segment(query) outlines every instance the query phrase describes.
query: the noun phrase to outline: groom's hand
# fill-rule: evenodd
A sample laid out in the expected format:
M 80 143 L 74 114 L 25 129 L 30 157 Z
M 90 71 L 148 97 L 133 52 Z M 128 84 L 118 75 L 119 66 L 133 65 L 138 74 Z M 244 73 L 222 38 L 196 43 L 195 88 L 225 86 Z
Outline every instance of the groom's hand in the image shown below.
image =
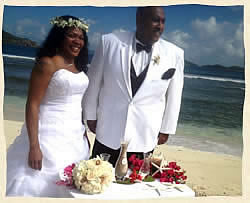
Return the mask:
M 89 129 L 90 129 L 91 132 L 96 133 L 96 130 L 97 120 L 87 120 L 87 124 Z
M 165 144 L 168 140 L 169 134 L 167 134 L 159 133 L 158 138 L 158 144 L 157 142 L 158 145 Z
M 86 129 L 84 135 L 86 137 L 88 144 L 89 150 L 91 147 L 90 143 L 87 133 Z

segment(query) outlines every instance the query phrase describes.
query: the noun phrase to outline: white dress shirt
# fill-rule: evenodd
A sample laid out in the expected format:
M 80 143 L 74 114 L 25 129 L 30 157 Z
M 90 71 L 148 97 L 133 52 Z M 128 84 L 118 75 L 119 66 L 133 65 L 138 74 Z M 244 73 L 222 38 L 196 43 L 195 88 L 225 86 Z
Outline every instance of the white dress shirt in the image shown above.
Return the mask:
M 150 52 L 148 53 L 144 50 L 137 53 L 136 50 L 136 43 L 140 43 L 140 44 L 144 45 L 144 44 L 140 42 L 140 41 L 136 39 L 136 36 L 133 41 L 132 61 L 134 66 L 135 71 L 137 76 L 144 70 L 149 63 L 151 58 L 153 46 Z

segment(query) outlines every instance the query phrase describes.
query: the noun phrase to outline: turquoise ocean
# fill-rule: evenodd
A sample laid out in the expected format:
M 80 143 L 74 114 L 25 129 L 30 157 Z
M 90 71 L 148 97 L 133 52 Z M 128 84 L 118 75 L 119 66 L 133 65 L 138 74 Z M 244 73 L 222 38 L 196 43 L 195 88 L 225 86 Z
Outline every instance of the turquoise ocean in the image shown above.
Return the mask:
M 206 67 L 192 67 L 192 65 L 185 68 L 185 75 L 183 95 L 180 116 L 176 135 L 171 135 L 168 142 L 169 145 L 183 146 L 192 149 L 219 153 L 233 155 L 240 157 L 242 156 L 243 145 L 242 132 L 243 110 L 245 90 L 244 68 L 228 68 Z M 28 83 L 31 71 L 34 64 L 34 59 L 36 52 L 35 48 L 15 46 L 13 45 L 3 45 L 4 75 L 4 82 L 5 86 L 4 93 L 4 120 L 24 121 L 25 104 L 27 95 Z M 91 53 L 89 61 L 91 59 L 94 53 Z

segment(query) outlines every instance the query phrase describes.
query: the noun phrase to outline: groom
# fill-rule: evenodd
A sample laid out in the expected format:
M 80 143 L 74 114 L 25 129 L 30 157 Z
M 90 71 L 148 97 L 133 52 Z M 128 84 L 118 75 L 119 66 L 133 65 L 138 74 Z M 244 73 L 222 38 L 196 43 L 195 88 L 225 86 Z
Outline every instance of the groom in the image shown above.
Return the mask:
M 88 74 L 89 80 L 89 86 L 83 100 L 83 115 L 87 122 L 89 129 L 96 134 L 92 155 L 93 157 L 105 152 L 111 154 L 110 161 L 114 166 L 119 155 L 121 140 L 129 141 L 128 150 L 128 156 L 134 152 L 142 158 L 143 152 L 152 152 L 157 144 L 162 144 L 168 141 L 169 134 L 175 134 L 180 109 L 183 85 L 184 54 L 183 50 L 171 43 L 159 38 L 164 30 L 165 16 L 164 11 L 162 7 L 138 7 L 136 15 L 136 32 L 122 32 L 103 35 L 94 55 Z

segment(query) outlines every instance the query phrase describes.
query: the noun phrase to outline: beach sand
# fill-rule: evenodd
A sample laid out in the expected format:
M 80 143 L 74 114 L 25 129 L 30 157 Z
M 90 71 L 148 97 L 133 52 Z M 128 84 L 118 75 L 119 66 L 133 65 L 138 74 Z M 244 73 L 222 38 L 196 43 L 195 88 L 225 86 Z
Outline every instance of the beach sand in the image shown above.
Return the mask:
M 197 196 L 242 196 L 242 186 L 241 182 L 242 168 L 242 162 L 241 158 L 229 155 L 225 155 L 208 152 L 198 151 L 189 149 L 182 147 L 177 146 L 173 146 L 165 144 L 157 147 L 156 152 L 159 151 L 163 152 L 164 155 L 168 161 L 176 161 L 178 165 L 180 165 L 182 169 L 186 170 L 187 180 L 187 185 L 194 190 Z M 21 122 L 6 120 L 4 122 L 4 128 L 6 140 L 7 148 L 14 141 L 15 137 L 19 135 L 22 124 Z M 92 144 L 96 136 L 88 131 L 88 135 Z

